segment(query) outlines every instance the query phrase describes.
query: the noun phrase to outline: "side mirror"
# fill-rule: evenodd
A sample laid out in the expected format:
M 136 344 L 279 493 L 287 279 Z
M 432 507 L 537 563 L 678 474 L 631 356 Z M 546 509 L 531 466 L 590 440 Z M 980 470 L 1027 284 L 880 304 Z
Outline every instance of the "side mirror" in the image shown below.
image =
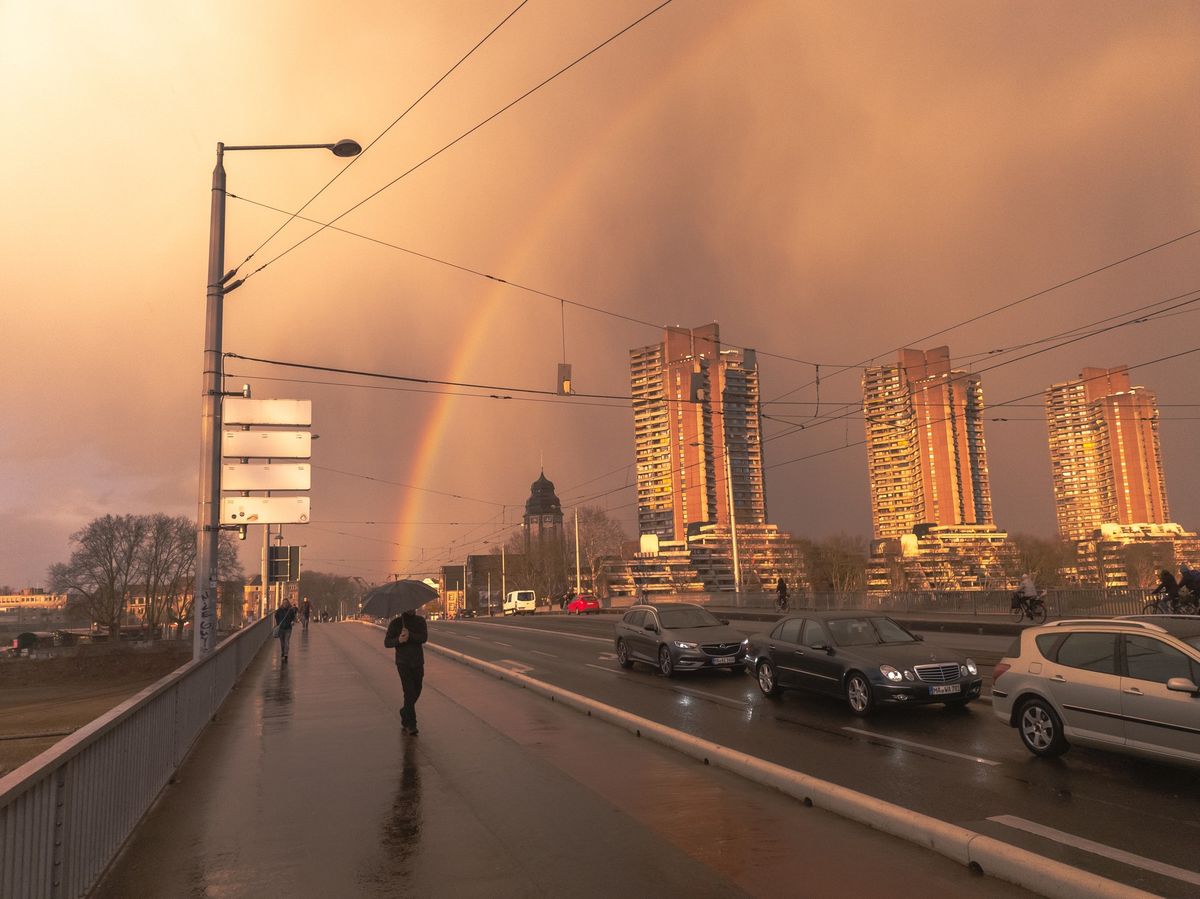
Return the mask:
M 809 646 L 810 649 L 816 651 L 822 651 L 828 653 L 832 653 L 832 647 L 827 644 L 821 643 L 814 643 Z
M 921 634 L 918 634 L 914 633 L 912 635 L 917 642 L 923 642 L 924 638 Z
M 1173 677 L 1167 681 L 1166 686 L 1168 690 L 1193 694 L 1200 694 L 1200 688 L 1193 681 L 1188 678 L 1182 677 Z
M 718 619 L 722 625 L 729 625 L 729 621 L 726 619 Z
M 644 630 L 652 632 L 657 632 L 657 628 L 655 624 L 651 623 L 647 623 L 644 627 Z

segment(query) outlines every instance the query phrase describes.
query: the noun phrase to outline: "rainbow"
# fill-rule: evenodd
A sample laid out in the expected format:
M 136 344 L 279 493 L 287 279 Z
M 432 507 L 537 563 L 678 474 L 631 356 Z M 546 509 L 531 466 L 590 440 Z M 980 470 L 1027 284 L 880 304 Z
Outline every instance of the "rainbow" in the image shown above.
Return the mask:
M 638 121 L 648 116 L 688 72 L 707 64 L 728 38 L 732 29 L 746 27 L 754 17 L 765 16 L 765 8 L 740 2 L 727 17 L 717 20 L 650 86 L 633 100 L 592 144 L 544 195 L 544 200 L 531 216 L 527 228 L 516 236 L 497 273 L 502 278 L 507 271 L 519 271 L 537 252 L 549 227 L 594 170 L 610 144 L 627 132 Z M 468 381 L 473 360 L 484 347 L 487 336 L 493 327 L 493 315 L 501 308 L 503 292 L 513 289 L 494 284 L 485 293 L 479 310 L 457 344 L 457 351 L 451 358 L 446 379 Z M 428 477 L 447 429 L 453 397 L 444 395 L 435 400 L 432 408 L 417 430 L 419 436 L 409 469 L 403 481 L 421 485 Z M 391 539 L 403 546 L 420 546 L 414 522 L 423 521 L 427 494 L 412 489 L 402 498 L 397 519 L 400 523 Z

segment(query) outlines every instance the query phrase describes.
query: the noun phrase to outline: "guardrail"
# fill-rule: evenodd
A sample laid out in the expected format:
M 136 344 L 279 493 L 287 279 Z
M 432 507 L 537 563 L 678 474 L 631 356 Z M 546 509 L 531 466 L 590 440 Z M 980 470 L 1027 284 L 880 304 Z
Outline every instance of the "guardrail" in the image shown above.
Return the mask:
M 58 743 L 0 780 L 0 896 L 27 899 L 56 899 L 86 895 L 166 785 L 242 673 L 270 637 L 270 618 L 263 619 L 224 640 L 206 659 L 188 663 Z
M 792 609 L 832 610 L 851 609 L 886 611 L 911 614 L 1010 615 L 1012 590 L 985 591 L 932 591 L 886 594 L 870 594 L 862 592 L 834 593 L 792 593 L 789 603 Z M 1048 590 L 1045 597 L 1050 615 L 1054 617 L 1099 617 L 1140 614 L 1151 595 L 1149 590 L 1134 588 L 1124 589 L 1079 588 Z M 662 594 L 658 593 L 646 594 L 647 601 L 682 601 L 749 609 L 775 610 L 775 593 L 744 591 L 736 595 L 730 592 Z M 608 608 L 619 608 L 637 603 L 636 597 L 613 597 L 607 600 Z

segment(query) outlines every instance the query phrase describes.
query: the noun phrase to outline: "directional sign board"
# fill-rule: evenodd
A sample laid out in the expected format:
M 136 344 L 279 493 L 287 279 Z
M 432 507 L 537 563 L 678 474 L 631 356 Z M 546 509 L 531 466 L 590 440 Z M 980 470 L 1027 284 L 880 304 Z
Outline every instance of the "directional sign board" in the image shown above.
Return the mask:
M 307 523 L 310 519 L 310 497 L 289 497 L 223 497 L 221 505 L 221 523 L 233 525 L 262 524 L 290 524 Z
M 227 463 L 222 466 L 221 484 L 222 490 L 245 491 L 306 490 L 311 489 L 311 465 L 307 463 L 281 463 L 277 464 L 251 463 L 245 464 Z
M 227 397 L 224 401 L 222 409 L 222 419 L 225 424 L 249 425 L 312 426 L 312 400 L 276 399 L 252 399 L 240 397 Z
M 311 433 L 307 431 L 250 431 L 223 429 L 222 442 L 222 454 L 226 457 L 257 458 L 298 458 L 305 459 L 311 457 Z

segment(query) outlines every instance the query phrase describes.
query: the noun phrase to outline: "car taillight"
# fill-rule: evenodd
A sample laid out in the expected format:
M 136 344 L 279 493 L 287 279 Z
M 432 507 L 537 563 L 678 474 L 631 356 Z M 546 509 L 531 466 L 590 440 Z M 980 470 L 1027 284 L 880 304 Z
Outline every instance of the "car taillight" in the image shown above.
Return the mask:
M 1010 664 L 1001 661 L 996 664 L 993 671 L 992 676 L 993 683 L 1011 668 Z

